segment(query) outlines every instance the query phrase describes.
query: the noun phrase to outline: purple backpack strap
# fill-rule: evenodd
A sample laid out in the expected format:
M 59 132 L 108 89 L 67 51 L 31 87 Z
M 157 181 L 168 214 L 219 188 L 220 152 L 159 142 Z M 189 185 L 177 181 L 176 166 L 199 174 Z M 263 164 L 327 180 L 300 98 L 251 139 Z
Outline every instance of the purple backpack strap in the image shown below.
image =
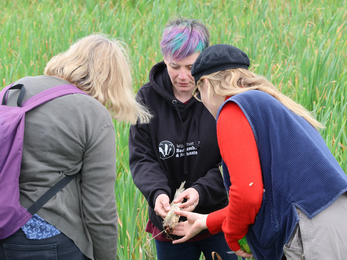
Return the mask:
M 70 94 L 83 94 L 87 95 L 87 94 L 79 89 L 75 86 L 71 85 L 59 85 L 41 92 L 35 95 L 29 99 L 24 102 L 23 101 L 22 108 L 26 111 L 28 111 L 42 104 L 58 97 L 59 97 Z
M 4 93 L 5 93 L 5 91 L 9 89 L 9 88 L 13 86 L 14 83 L 11 84 L 5 87 L 0 91 Z M 1 97 L 2 99 L 2 96 L 0 93 Z

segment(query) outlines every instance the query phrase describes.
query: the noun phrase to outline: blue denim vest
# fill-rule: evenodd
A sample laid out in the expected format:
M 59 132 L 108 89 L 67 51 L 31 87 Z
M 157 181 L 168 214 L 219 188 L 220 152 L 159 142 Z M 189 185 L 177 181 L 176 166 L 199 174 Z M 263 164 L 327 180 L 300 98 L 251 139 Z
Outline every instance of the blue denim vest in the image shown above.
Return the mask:
M 299 219 L 295 207 L 300 208 L 310 219 L 333 203 L 340 195 L 347 191 L 347 177 L 325 143 L 318 131 L 303 118 L 297 115 L 280 103 L 277 99 L 266 93 L 258 90 L 250 90 L 229 98 L 219 109 L 217 118 L 223 106 L 228 102 L 234 102 L 242 109 L 252 129 L 257 145 L 260 161 L 264 186 L 264 190 L 262 205 L 256 217 L 254 225 L 250 225 L 246 238 L 255 258 L 261 260 L 281 259 L 283 252 L 283 247 L 289 240 Z M 225 184 L 228 191 L 231 184 L 227 167 L 223 162 L 223 172 Z

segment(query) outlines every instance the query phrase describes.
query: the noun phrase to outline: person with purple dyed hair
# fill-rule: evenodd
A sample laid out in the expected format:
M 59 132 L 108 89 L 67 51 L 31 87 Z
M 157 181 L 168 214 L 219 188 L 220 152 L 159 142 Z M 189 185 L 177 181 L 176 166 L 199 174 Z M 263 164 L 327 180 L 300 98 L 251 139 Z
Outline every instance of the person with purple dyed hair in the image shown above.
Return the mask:
M 181 209 L 186 211 L 207 214 L 216 210 L 226 207 L 228 203 L 227 195 L 223 185 L 223 181 L 219 168 L 221 164 L 221 158 L 217 143 L 215 121 L 204 105 L 191 96 L 196 84 L 190 70 L 192 65 L 202 51 L 209 46 L 209 32 L 205 25 L 196 20 L 178 18 L 169 22 L 164 29 L 161 42 L 161 50 L 164 60 L 153 66 L 149 75 L 149 82 L 141 87 L 137 94 L 138 100 L 149 109 L 154 116 L 149 124 L 143 124 L 139 123 L 130 127 L 129 144 L 129 162 L 133 181 L 145 197 L 148 203 L 149 220 L 146 229 L 155 239 L 158 260 L 183 259 L 199 260 L 202 252 L 207 260 L 212 259 L 212 251 L 216 252 L 224 259 L 238 259 L 229 248 L 222 232 L 212 235 L 207 229 L 187 242 L 180 244 L 172 244 L 173 240 L 180 237 L 163 233 L 163 220 L 169 211 L 176 190 L 184 180 L 186 190 L 173 201 L 177 203 L 182 200 Z

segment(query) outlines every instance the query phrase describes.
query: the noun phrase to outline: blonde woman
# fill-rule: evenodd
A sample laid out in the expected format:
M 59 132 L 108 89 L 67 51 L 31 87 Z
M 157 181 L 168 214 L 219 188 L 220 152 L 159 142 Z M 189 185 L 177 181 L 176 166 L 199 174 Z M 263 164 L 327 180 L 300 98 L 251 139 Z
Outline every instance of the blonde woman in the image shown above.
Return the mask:
M 80 40 L 71 46 L 66 52 L 58 54 L 49 61 L 45 69 L 44 76 L 26 77 L 19 80 L 14 84 L 24 84 L 26 91 L 24 101 L 38 93 L 56 86 L 67 84 L 74 85 L 89 95 L 74 94 L 57 98 L 34 109 L 26 114 L 23 154 L 20 177 L 20 202 L 23 207 L 27 208 L 51 187 L 66 175 L 78 173 L 77 177 L 45 204 L 25 225 L 12 235 L 0 241 L 0 259 L 64 259 L 75 260 L 80 259 L 113 260 L 117 259 L 117 214 L 114 187 L 116 175 L 115 129 L 112 119 L 134 123 L 138 121 L 144 123 L 148 122 L 150 116 L 146 110 L 136 102 L 133 95 L 130 72 L 125 51 L 122 43 L 102 35 L 91 35 Z M 10 105 L 16 106 L 18 90 L 10 91 L 8 101 Z
M 217 138 L 223 160 L 223 172 L 225 184 L 229 193 L 229 205 L 224 209 L 205 215 L 180 211 L 176 213 L 189 219 L 174 230 L 175 235 L 185 235 L 182 239 L 173 242 L 174 244 L 183 242 L 206 228 L 212 233 L 223 230 L 230 248 L 239 256 L 248 257 L 252 256 L 239 248 L 238 240 L 245 236 L 255 259 L 281 259 L 284 253 L 287 259 L 345 259 L 347 254 L 347 225 L 345 220 L 347 215 L 347 177 L 324 142 L 317 129 L 322 127 L 307 110 L 278 91 L 268 80 L 249 71 L 249 60 L 246 54 L 234 46 L 219 44 L 210 47 L 203 51 L 194 63 L 192 70 L 197 86 L 194 95 L 201 100 L 217 121 Z

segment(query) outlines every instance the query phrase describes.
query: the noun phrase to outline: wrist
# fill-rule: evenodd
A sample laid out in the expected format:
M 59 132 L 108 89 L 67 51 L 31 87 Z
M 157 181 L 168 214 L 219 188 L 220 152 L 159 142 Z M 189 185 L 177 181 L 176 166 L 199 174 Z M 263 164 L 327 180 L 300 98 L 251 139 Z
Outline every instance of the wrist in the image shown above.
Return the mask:
M 200 222 L 200 226 L 201 230 L 209 229 L 207 227 L 207 218 L 208 214 L 204 214 L 203 217 Z

